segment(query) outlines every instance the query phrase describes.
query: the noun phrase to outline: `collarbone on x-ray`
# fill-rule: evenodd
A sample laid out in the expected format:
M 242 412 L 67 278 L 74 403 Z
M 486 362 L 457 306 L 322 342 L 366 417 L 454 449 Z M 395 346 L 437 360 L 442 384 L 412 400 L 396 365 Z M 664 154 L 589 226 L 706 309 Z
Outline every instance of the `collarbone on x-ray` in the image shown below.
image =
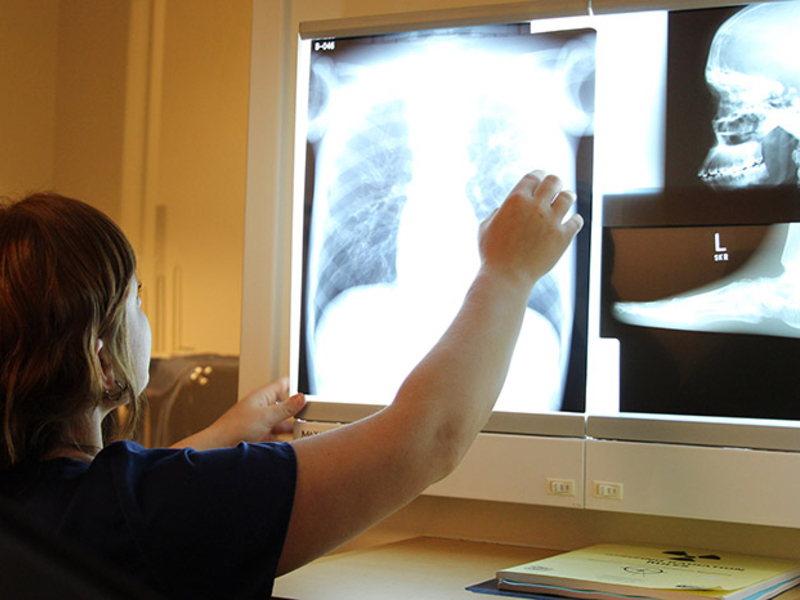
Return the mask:
M 534 166 L 559 173 L 569 187 L 575 187 L 575 132 L 584 136 L 591 126 L 591 117 L 576 118 L 577 110 L 567 113 L 565 65 L 589 78 L 593 59 L 593 39 L 572 38 L 564 45 L 524 51 L 485 51 L 475 44 L 467 51 L 460 40 L 446 36 L 406 44 L 409 50 L 377 63 L 321 57 L 312 62 L 312 81 L 324 91 L 324 100 L 314 106 L 309 129 L 314 150 L 314 198 L 307 275 L 306 340 L 309 356 L 309 385 L 314 393 L 353 402 L 382 404 L 390 402 L 406 375 L 439 338 L 454 317 L 478 268 L 477 235 L 478 223 L 497 207 L 519 178 Z M 560 409 L 572 329 L 575 251 L 571 251 L 535 288 L 530 297 L 522 331 L 498 409 L 527 412 Z

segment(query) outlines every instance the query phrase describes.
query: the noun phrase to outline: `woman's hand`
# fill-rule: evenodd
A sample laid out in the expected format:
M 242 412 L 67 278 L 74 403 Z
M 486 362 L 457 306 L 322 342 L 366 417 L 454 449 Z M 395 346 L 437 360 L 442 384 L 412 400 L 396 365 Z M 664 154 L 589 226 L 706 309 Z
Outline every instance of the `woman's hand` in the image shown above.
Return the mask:
M 529 173 L 517 184 L 503 204 L 482 223 L 480 229 L 479 246 L 484 268 L 530 286 L 553 267 L 583 225 L 582 217 L 577 213 L 565 218 L 576 199 L 574 192 L 563 190 L 563 183 L 557 176 L 545 174 L 542 170 Z
M 229 409 L 211 425 L 205 429 L 173 445 L 174 448 L 190 447 L 199 450 L 233 446 L 241 442 L 261 442 L 275 440 L 277 435 L 291 433 L 294 422 L 289 420 L 299 412 L 305 404 L 305 398 L 301 393 L 288 398 L 288 378 L 282 378 L 250 393 Z

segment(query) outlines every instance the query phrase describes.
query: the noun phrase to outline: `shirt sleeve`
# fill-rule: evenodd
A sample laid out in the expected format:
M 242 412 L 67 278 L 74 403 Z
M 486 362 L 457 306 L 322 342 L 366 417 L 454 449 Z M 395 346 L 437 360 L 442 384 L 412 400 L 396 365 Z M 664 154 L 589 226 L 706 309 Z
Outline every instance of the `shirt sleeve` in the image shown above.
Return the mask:
M 286 535 L 294 497 L 297 468 L 295 455 L 291 445 L 282 443 L 242 444 L 236 447 L 201 452 L 189 449 L 173 450 L 131 450 L 129 444 L 123 456 L 123 469 L 116 460 L 113 479 L 123 517 L 149 571 L 147 578 L 171 597 L 204 598 L 269 598 Z

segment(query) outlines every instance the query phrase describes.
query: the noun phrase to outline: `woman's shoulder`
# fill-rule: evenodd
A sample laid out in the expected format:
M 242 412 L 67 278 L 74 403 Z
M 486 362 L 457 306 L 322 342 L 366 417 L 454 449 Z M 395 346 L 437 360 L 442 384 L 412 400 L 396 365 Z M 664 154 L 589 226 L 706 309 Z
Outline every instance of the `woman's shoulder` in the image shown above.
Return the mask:
M 235 446 L 206 450 L 197 450 L 191 447 L 180 448 L 166 447 L 147 447 L 138 442 L 129 440 L 120 440 L 109 444 L 101 450 L 95 458 L 95 462 L 109 460 L 113 461 L 126 460 L 155 461 L 164 460 L 177 457 L 184 457 L 194 460 L 262 460 L 268 457 L 294 459 L 294 451 L 290 443 L 284 442 L 274 442 L 252 443 L 242 442 Z
M 115 479 L 135 477 L 159 477 L 162 473 L 169 478 L 178 473 L 183 478 L 200 476 L 204 479 L 212 476 L 217 482 L 245 476 L 253 472 L 269 472 L 271 476 L 279 476 L 283 472 L 288 479 L 294 480 L 296 472 L 296 457 L 291 444 L 271 442 L 265 443 L 241 443 L 236 446 L 217 449 L 200 451 L 189 448 L 148 448 L 134 441 L 118 441 L 108 445 L 96 456 L 87 473 L 92 473 L 112 475 Z

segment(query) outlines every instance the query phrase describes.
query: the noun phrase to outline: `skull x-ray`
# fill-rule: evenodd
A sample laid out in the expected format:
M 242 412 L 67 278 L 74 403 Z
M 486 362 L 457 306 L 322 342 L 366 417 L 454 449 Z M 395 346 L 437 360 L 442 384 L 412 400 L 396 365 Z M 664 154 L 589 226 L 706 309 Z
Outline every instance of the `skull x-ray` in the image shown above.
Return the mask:
M 520 24 L 312 41 L 310 45 L 306 166 L 302 340 L 299 364 L 299 389 L 323 399 L 352 403 L 389 404 L 406 376 L 433 345 L 453 319 L 478 268 L 477 227 L 527 171 L 538 167 L 559 174 L 577 194 L 588 219 L 594 98 L 594 31 L 585 30 L 532 35 L 529 24 Z M 585 378 L 585 343 L 572 343 L 576 337 L 585 336 L 588 240 L 581 240 L 533 290 L 514 358 L 497 409 L 516 412 L 582 410 Z
M 708 55 L 705 73 L 707 82 L 717 102 L 717 113 L 713 121 L 716 144 L 710 151 L 699 175 L 708 185 L 733 188 L 755 185 L 797 185 L 800 166 L 800 39 L 800 2 L 774 2 L 747 7 L 737 12 L 720 26 L 713 39 Z

